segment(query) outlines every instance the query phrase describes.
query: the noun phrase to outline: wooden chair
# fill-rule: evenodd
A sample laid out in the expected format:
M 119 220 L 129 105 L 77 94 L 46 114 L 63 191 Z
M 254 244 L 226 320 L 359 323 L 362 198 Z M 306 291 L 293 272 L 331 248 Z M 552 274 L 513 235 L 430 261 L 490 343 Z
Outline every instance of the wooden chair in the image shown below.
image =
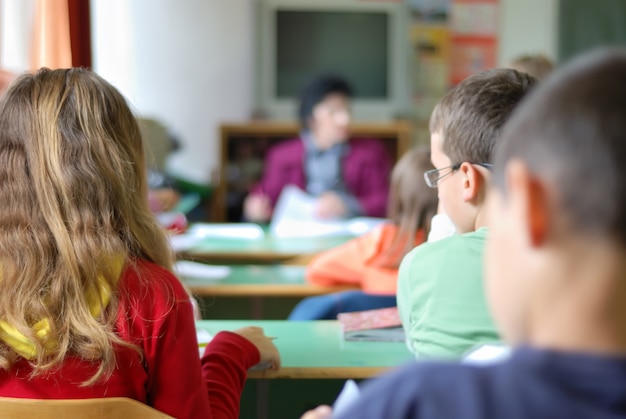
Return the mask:
M 133 399 L 120 397 L 87 399 L 59 400 L 25 399 L 0 397 L 0 417 L 8 419 L 21 419 L 33 417 L 44 419 L 68 418 L 75 419 L 103 419 L 124 418 L 143 419 L 172 418 L 166 414 Z

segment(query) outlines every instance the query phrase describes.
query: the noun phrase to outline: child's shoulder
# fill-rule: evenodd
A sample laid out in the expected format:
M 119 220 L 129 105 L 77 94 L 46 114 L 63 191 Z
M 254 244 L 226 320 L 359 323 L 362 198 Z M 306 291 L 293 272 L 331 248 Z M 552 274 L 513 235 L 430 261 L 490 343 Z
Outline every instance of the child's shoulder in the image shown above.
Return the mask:
M 411 259 L 429 257 L 452 257 L 459 252 L 475 248 L 482 248 L 485 243 L 487 235 L 487 228 L 482 228 L 472 232 L 461 234 L 455 234 L 445 238 L 432 242 L 428 242 L 416 247 L 406 256 Z
M 366 402 L 358 404 L 358 408 L 351 411 L 351 417 L 359 417 L 368 413 L 391 409 L 394 417 L 466 417 L 470 418 L 481 417 L 475 409 L 479 410 L 486 405 L 490 405 L 494 402 L 485 396 L 495 384 L 501 366 L 478 367 L 455 363 L 430 361 L 428 362 L 418 362 L 387 375 L 366 385 L 361 396 Z
M 454 235 L 435 242 L 425 243 L 415 248 L 405 256 L 400 266 L 399 281 L 409 280 L 418 275 L 421 281 L 426 277 L 439 281 L 442 277 L 453 279 L 460 275 L 482 277 L 483 254 L 486 236 L 486 231 L 482 229 L 474 232 Z

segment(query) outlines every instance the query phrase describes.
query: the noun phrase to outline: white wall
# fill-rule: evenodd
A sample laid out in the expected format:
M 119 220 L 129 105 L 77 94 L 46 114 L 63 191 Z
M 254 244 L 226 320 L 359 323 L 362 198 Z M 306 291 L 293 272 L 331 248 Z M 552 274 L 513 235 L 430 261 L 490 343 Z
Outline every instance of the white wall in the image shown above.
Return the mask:
M 183 149 L 172 158 L 169 165 L 172 172 L 200 182 L 208 182 L 211 170 L 217 168 L 219 153 L 218 125 L 222 122 L 248 119 L 253 106 L 253 73 L 254 55 L 253 46 L 254 0 L 91 0 L 92 9 L 94 69 L 118 88 L 128 97 L 140 116 L 158 118 L 181 140 Z
M 505 66 L 513 59 L 519 55 L 541 53 L 556 61 L 558 44 L 558 6 L 559 0 L 500 0 L 500 16 L 498 58 L 498 65 Z
M 34 9 L 34 0 L 0 0 L 0 66 L 4 69 L 16 73 L 20 73 L 28 70 L 30 66 L 30 47 L 32 36 L 32 24 Z

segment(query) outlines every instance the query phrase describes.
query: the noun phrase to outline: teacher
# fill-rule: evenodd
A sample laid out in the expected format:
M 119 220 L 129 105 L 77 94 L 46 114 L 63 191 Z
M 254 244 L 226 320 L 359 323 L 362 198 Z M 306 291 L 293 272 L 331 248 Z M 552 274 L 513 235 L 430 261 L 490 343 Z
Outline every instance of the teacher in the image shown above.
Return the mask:
M 350 138 L 349 125 L 351 120 L 350 103 L 352 88 L 344 79 L 333 75 L 323 75 L 313 80 L 304 90 L 300 100 L 299 113 L 301 132 L 299 137 L 276 144 L 267 151 L 262 179 L 254 186 L 244 202 L 244 215 L 249 221 L 266 222 L 271 218 L 273 208 L 283 188 L 288 185 L 294 185 L 316 197 L 316 215 L 323 219 L 338 219 L 359 216 L 385 217 L 391 162 L 386 149 L 380 141 L 369 138 Z

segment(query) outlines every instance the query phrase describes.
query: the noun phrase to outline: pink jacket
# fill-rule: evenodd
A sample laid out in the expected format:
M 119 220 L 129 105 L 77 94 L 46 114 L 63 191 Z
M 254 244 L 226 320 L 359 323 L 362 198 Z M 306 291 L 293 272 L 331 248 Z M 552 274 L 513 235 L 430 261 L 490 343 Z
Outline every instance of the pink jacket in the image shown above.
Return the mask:
M 358 200 L 366 216 L 385 217 L 387 200 L 389 189 L 389 177 L 392 164 L 384 145 L 379 140 L 358 138 L 348 140 L 349 150 L 343 161 L 343 176 L 346 187 Z M 306 182 L 304 170 L 304 162 L 305 148 L 303 142 L 299 137 L 279 143 L 273 147 L 266 153 L 264 174 L 260 182 L 252 189 L 251 193 L 256 194 L 263 193 L 269 197 L 273 206 L 276 202 L 280 193 L 285 186 L 291 184 L 306 191 Z

